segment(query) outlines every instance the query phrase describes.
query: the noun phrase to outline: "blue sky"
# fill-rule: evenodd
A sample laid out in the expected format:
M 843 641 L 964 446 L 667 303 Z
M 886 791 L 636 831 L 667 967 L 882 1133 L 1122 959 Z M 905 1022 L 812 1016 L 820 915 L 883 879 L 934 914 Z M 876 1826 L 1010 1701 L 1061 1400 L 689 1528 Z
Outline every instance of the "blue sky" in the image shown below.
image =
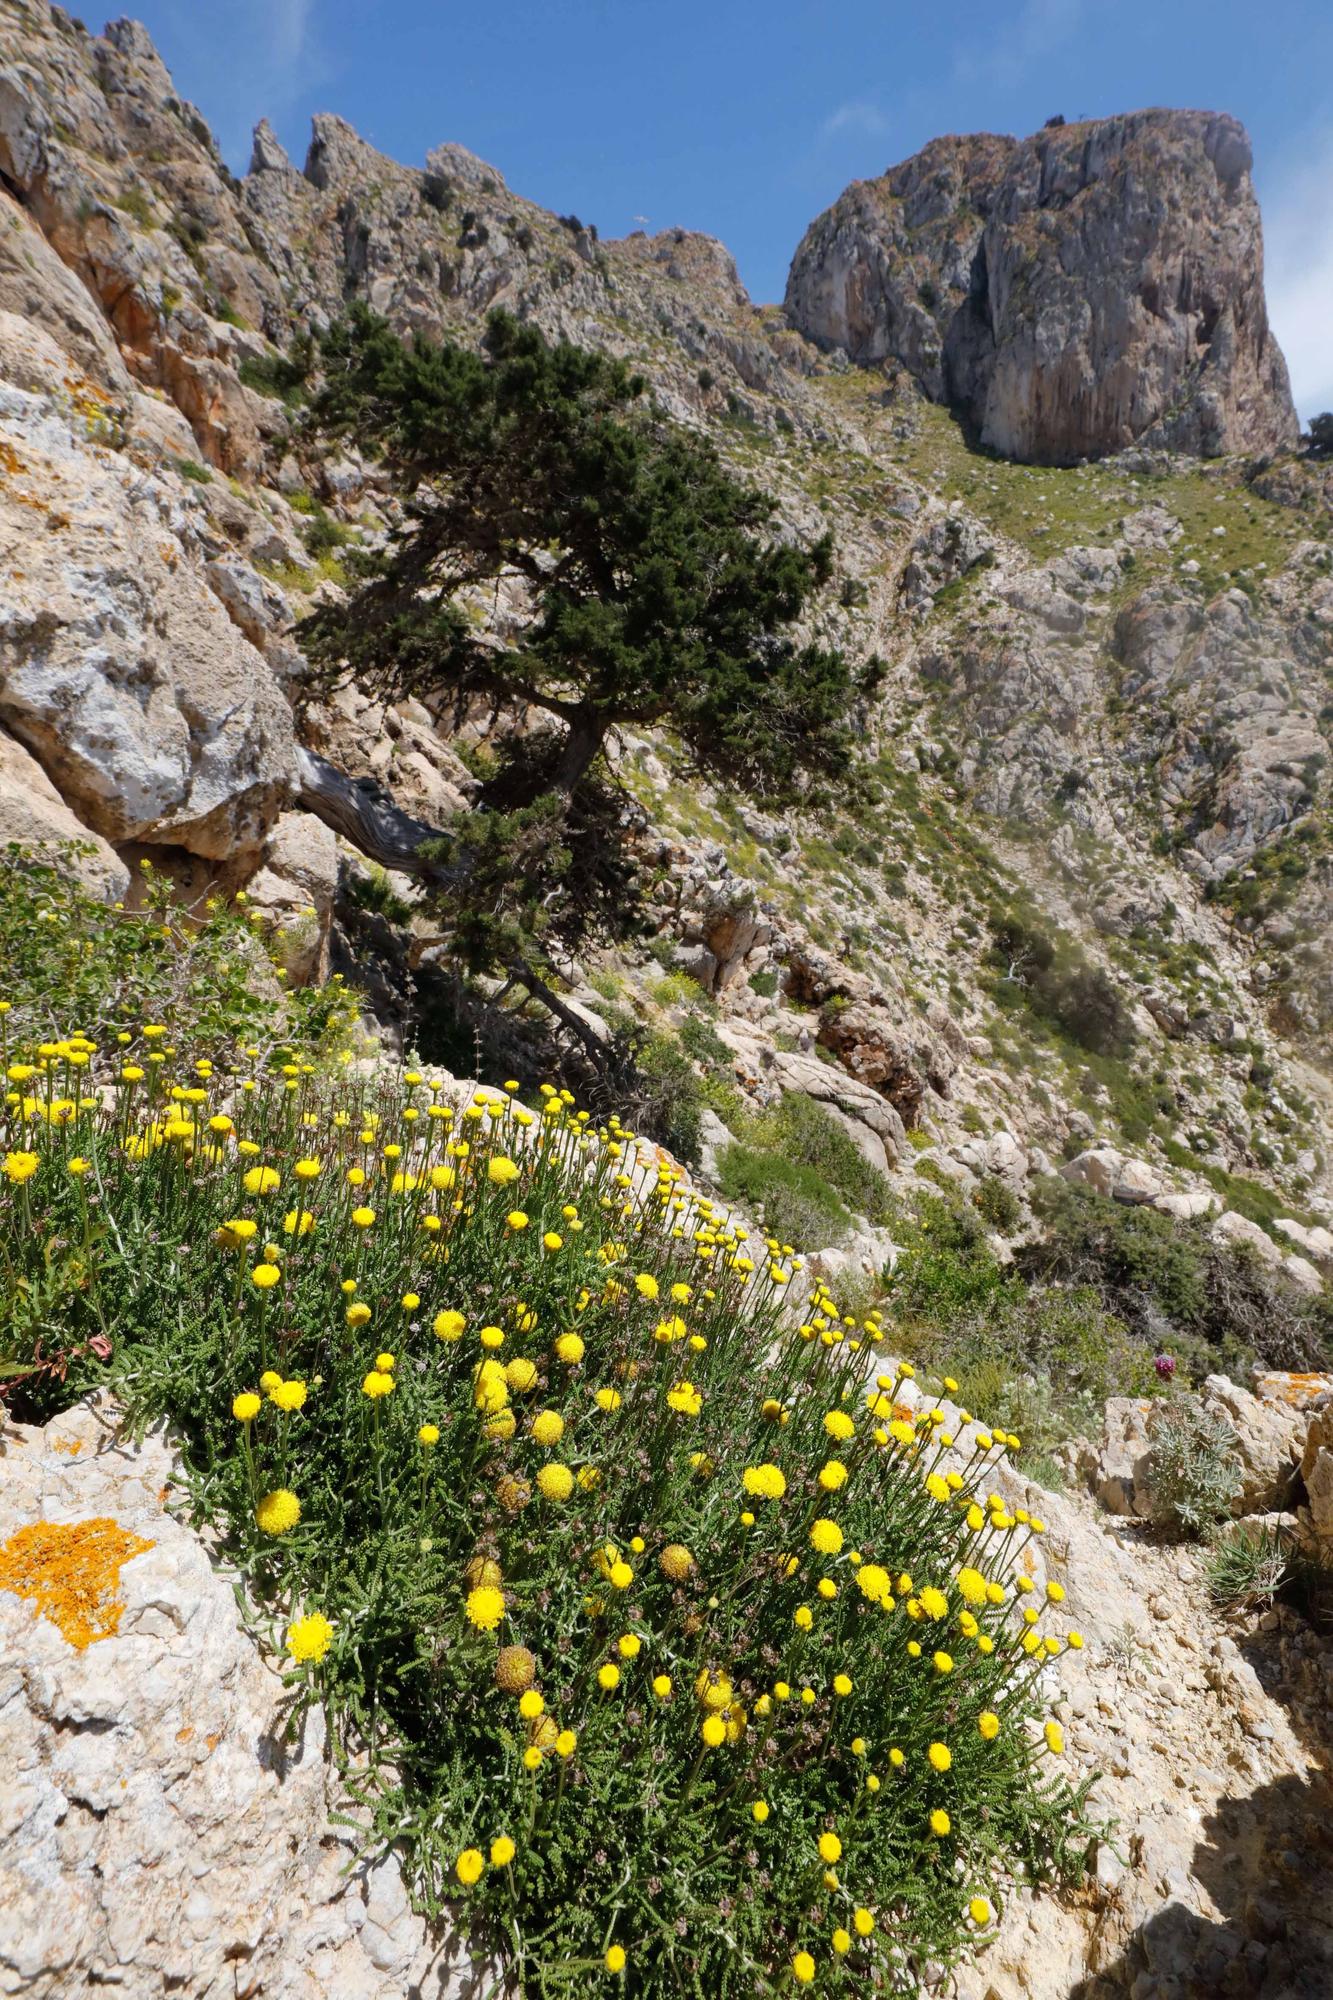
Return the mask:
M 872 176 L 942 132 L 986 129 L 1027 134 L 1057 111 L 1073 119 L 1155 104 L 1230 109 L 1250 128 L 1267 234 L 1269 304 L 1304 415 L 1333 406 L 1333 7 L 1323 0 L 960 0 L 942 6 L 895 0 L 657 0 L 498 0 L 470 8 L 443 0 L 139 0 L 138 9 L 185 94 L 208 116 L 233 167 L 245 168 L 253 122 L 267 114 L 299 166 L 314 110 L 336 110 L 383 151 L 412 164 L 443 139 L 458 140 L 499 168 L 514 189 L 548 207 L 596 222 L 604 236 L 684 224 L 722 237 L 756 300 L 780 299 L 789 258 L 805 226 L 852 178 Z

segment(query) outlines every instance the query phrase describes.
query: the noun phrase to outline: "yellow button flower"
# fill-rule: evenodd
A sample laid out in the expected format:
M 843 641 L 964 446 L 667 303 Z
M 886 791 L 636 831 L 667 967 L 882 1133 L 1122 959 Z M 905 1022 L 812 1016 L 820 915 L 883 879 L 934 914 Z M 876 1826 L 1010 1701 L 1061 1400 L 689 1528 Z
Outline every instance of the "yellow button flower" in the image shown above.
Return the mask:
M 286 1645 L 290 1658 L 299 1663 L 316 1663 L 326 1655 L 333 1638 L 333 1625 L 322 1613 L 314 1612 L 295 1620 L 287 1630 Z
M 296 1495 L 286 1489 L 277 1489 L 262 1497 L 256 1508 L 256 1521 L 262 1532 L 277 1537 L 289 1532 L 298 1525 L 301 1518 L 300 1504 Z

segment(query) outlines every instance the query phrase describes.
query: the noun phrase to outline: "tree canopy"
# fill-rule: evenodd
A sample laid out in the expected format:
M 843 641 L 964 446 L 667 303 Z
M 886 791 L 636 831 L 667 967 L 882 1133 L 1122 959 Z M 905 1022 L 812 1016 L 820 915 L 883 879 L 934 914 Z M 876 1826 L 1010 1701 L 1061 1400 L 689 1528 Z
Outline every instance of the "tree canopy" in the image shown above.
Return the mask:
M 850 753 L 849 713 L 875 669 L 854 672 L 839 652 L 793 638 L 792 629 L 832 571 L 830 537 L 805 547 L 774 532 L 775 503 L 730 475 L 710 441 L 666 419 L 624 362 L 558 341 L 502 312 L 490 316 L 482 352 L 453 343 L 402 342 L 384 320 L 358 305 L 324 337 L 314 421 L 328 437 L 348 436 L 388 470 L 402 497 L 402 513 L 384 548 L 358 561 L 348 602 L 319 610 L 305 626 L 306 646 L 328 677 L 349 674 L 393 697 L 409 693 L 464 702 L 473 695 L 545 711 L 560 734 L 560 755 L 540 758 L 540 784 L 568 797 L 617 725 L 669 728 L 697 766 L 735 786 L 771 796 L 789 795 L 804 774 L 835 777 Z M 482 613 L 480 592 L 506 591 L 504 637 Z

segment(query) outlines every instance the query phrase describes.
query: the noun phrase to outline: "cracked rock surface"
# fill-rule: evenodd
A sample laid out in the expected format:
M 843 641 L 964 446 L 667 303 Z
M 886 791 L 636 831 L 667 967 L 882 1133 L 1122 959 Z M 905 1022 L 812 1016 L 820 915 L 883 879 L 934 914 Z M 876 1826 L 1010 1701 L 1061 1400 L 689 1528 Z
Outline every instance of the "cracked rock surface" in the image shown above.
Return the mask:
M 40 1429 L 11 1426 L 0 1432 L 0 1544 L 25 1524 L 109 1517 L 153 1545 L 123 1565 L 119 1630 L 79 1651 L 31 1603 L 0 1590 L 0 1994 L 54 2000 L 107 1987 L 124 2000 L 155 2000 L 168 1993 L 209 2000 L 479 2000 L 489 1980 L 476 1978 L 457 1937 L 431 1933 L 410 1907 L 397 1861 L 357 1862 L 348 1829 L 332 1827 L 323 1710 L 312 1709 L 296 1742 L 285 1740 L 285 1687 L 242 1624 L 231 1580 L 196 1534 L 169 1514 L 175 1456 L 160 1434 L 135 1447 L 120 1436 L 111 1413 L 80 1405 Z

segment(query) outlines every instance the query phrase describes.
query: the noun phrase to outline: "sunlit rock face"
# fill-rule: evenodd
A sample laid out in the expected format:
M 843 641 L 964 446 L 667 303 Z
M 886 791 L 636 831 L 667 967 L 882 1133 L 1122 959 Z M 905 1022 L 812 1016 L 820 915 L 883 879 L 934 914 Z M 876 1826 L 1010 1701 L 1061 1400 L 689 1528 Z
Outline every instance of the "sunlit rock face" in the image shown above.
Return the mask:
M 785 305 L 802 333 L 865 364 L 894 359 L 910 370 L 930 397 L 955 409 L 984 444 L 1012 459 L 1064 465 L 1143 441 L 1199 455 L 1272 450 L 1298 435 L 1285 364 L 1267 323 L 1260 216 L 1250 179 L 1251 147 L 1242 126 L 1224 114 L 1151 110 L 1099 121 L 1052 126 L 1024 141 L 990 135 L 942 138 L 877 180 L 856 183 L 808 229 L 791 266 Z

